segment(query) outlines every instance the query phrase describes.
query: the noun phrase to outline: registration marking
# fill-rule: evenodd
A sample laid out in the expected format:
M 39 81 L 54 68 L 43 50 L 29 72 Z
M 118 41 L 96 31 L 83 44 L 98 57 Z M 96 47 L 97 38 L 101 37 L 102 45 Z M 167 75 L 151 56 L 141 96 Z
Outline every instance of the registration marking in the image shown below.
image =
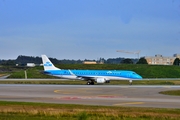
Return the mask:
M 144 104 L 144 102 L 127 102 L 129 103 L 125 103 L 113 104 L 113 106 L 117 106 L 126 105 L 133 105 L 140 104 Z

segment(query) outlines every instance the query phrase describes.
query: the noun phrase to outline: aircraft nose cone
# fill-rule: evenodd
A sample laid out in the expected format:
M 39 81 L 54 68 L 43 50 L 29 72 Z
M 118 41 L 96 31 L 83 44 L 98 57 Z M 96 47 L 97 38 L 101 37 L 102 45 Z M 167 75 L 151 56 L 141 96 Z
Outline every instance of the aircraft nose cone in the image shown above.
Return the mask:
M 141 79 L 143 78 L 139 75 L 137 75 L 137 79 Z

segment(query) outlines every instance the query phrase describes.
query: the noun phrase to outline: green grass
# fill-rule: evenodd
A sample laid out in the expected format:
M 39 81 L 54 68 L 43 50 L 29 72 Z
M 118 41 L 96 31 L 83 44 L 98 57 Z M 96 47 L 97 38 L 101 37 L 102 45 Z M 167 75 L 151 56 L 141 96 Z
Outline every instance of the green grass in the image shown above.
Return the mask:
M 19 119 L 26 120 L 40 120 L 38 119 L 47 120 L 65 120 L 69 119 L 74 120 L 123 120 L 152 120 L 160 120 L 158 119 L 165 120 L 171 120 L 169 119 L 178 120 L 180 117 L 180 109 L 170 109 L 150 108 L 139 108 L 133 107 L 103 106 L 98 106 L 80 105 L 76 105 L 56 104 L 35 103 L 23 102 L 8 102 L 0 101 L 0 120 L 21 120 Z
M 27 74 L 27 78 L 54 78 L 56 77 L 49 76 L 42 73 L 43 69 L 42 67 L 36 67 L 32 68 L 20 69 L 18 69 L 13 72 L 11 72 L 11 76 L 8 78 L 25 78 L 25 70 Z
M 171 90 L 169 91 L 165 91 L 159 92 L 160 94 L 171 95 L 180 96 L 180 90 Z
M 58 64 L 57 67 L 63 69 L 83 69 L 85 70 L 90 69 L 88 70 L 94 69 L 103 70 L 101 69 L 110 70 L 130 70 L 134 71 L 139 74 L 144 78 L 180 78 L 180 67 L 178 66 L 159 65 L 149 65 L 125 64 L 98 64 L 94 65 L 76 64 Z M 41 73 L 43 71 L 43 67 L 36 67 L 32 68 L 22 67 L 9 67 L 9 65 L 6 69 L 6 67 L 3 67 L 4 70 L 8 70 L 11 74 L 10 78 L 24 78 L 24 72 L 26 69 L 28 78 L 52 78 L 52 77 L 45 75 Z M 2 69 L 1 67 L 0 69 Z

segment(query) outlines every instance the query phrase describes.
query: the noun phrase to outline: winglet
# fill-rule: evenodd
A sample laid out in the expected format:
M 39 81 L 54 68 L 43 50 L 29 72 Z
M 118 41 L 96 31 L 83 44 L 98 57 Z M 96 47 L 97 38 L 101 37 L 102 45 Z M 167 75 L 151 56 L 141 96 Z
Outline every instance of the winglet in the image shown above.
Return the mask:
M 53 65 L 53 64 L 46 55 L 42 55 L 43 66 L 45 71 L 48 70 L 61 70 Z

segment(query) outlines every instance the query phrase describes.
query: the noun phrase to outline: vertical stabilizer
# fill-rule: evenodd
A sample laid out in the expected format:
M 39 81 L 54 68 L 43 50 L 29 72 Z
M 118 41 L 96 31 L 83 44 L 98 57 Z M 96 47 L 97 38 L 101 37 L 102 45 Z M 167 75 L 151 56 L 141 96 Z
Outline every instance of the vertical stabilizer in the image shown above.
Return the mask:
M 53 64 L 46 55 L 42 55 L 43 66 L 45 71 L 48 70 L 61 70 L 53 65 Z

